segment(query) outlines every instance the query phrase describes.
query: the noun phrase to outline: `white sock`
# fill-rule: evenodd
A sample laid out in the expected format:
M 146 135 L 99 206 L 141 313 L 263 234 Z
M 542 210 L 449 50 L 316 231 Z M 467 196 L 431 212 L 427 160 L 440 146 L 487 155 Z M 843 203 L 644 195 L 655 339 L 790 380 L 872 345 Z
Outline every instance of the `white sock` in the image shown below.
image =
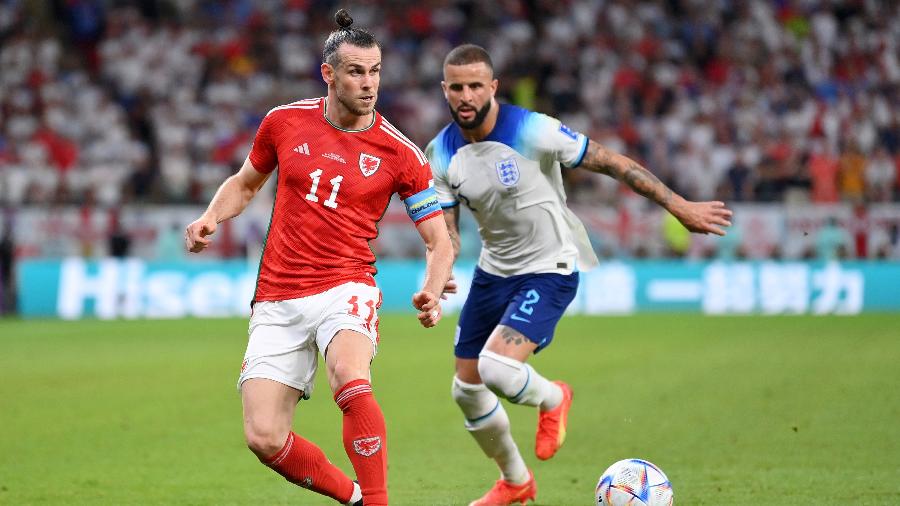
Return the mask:
M 466 383 L 454 377 L 452 393 L 454 399 L 460 407 L 466 419 L 465 426 L 487 456 L 495 461 L 500 469 L 502 480 L 516 484 L 524 484 L 529 478 L 528 469 L 511 435 L 508 416 L 498 398 L 482 384 L 477 385 Z
M 514 403 L 532 406 L 539 406 L 542 411 L 552 410 L 559 405 L 563 397 L 562 389 L 536 372 L 530 365 L 516 360 L 484 349 L 479 355 L 478 370 L 483 382 L 489 389 Z
M 353 492 L 350 499 L 346 504 L 346 506 L 352 506 L 363 498 L 360 485 L 354 481 L 353 483 L 354 487 Z

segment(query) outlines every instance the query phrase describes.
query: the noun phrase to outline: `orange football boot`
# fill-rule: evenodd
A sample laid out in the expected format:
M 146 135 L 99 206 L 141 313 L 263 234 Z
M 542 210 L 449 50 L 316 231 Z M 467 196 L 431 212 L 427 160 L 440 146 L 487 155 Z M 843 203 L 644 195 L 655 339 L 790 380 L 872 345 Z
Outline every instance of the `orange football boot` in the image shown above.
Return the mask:
M 548 411 L 540 411 L 536 436 L 535 453 L 538 458 L 542 460 L 550 459 L 564 443 L 566 436 L 567 416 L 572 404 L 573 392 L 569 385 L 561 381 L 553 381 L 562 389 L 563 399 L 557 407 Z
M 526 483 L 519 485 L 513 484 L 499 479 L 495 484 L 484 496 L 477 500 L 470 503 L 469 506 L 507 506 L 516 504 L 525 505 L 528 500 L 534 501 L 536 496 L 537 489 L 533 474 L 529 469 L 529 479 Z

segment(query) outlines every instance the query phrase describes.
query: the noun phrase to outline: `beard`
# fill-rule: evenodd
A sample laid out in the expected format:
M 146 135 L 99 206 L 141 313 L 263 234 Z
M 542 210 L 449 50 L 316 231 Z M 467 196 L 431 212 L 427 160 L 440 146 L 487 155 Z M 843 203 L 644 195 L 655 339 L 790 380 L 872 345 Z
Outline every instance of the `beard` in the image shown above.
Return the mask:
M 490 110 L 491 105 L 491 101 L 488 101 L 482 108 L 477 110 L 475 115 L 471 120 L 467 121 L 461 120 L 457 112 L 448 104 L 451 115 L 453 119 L 458 125 L 460 127 L 467 130 L 476 128 L 482 124 Z
M 364 116 L 372 114 L 377 100 L 377 96 L 375 93 L 371 93 L 375 98 L 370 105 L 366 105 L 360 106 L 358 102 L 353 98 L 344 93 L 339 90 L 337 90 L 336 96 L 339 102 L 351 113 L 358 116 Z

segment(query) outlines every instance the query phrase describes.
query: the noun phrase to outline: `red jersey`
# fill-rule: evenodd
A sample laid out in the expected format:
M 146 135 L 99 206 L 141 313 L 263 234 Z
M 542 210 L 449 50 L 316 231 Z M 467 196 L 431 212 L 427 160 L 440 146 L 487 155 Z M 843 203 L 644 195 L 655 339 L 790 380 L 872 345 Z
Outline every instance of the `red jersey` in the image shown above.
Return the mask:
M 368 243 L 378 235 L 377 223 L 383 215 L 394 192 L 404 199 L 409 214 L 416 224 L 442 214 L 434 191 L 430 165 L 422 152 L 376 111 L 372 125 L 360 130 L 346 130 L 332 124 L 325 116 L 326 99 L 320 98 L 299 101 L 272 109 L 263 120 L 257 132 L 249 157 L 254 169 L 268 174 L 278 167 L 275 203 L 260 264 L 254 300 L 285 300 L 316 294 L 345 282 L 356 281 L 374 286 L 375 257 Z

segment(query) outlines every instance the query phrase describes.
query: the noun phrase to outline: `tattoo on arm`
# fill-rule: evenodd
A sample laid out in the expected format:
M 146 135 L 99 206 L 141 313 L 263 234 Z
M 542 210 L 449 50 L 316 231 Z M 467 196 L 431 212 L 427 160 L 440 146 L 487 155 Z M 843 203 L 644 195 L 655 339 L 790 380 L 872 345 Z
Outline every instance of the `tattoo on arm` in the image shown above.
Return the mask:
M 589 145 L 582 166 L 591 171 L 608 175 L 626 184 L 637 193 L 656 202 L 665 208 L 671 200 L 674 192 L 663 183 L 651 172 L 634 161 L 624 156 L 611 152 L 601 145 L 589 140 Z
M 451 244 L 453 250 L 454 258 L 458 257 L 461 249 L 461 241 L 460 236 L 457 230 L 449 232 Z
M 616 165 L 613 159 L 614 153 L 608 150 L 603 146 L 598 143 L 588 140 L 588 146 L 587 151 L 583 160 L 581 166 L 591 171 L 606 174 L 615 177 L 614 172 Z
M 454 258 L 458 257 L 461 247 L 461 239 L 459 229 L 459 210 L 457 205 L 456 207 L 450 208 L 444 210 L 444 216 L 453 249 Z
M 628 163 L 628 167 L 622 175 L 621 180 L 627 184 L 636 192 L 655 201 L 664 207 L 668 204 L 672 197 L 673 191 L 664 184 L 654 175 L 651 172 L 632 161 Z

